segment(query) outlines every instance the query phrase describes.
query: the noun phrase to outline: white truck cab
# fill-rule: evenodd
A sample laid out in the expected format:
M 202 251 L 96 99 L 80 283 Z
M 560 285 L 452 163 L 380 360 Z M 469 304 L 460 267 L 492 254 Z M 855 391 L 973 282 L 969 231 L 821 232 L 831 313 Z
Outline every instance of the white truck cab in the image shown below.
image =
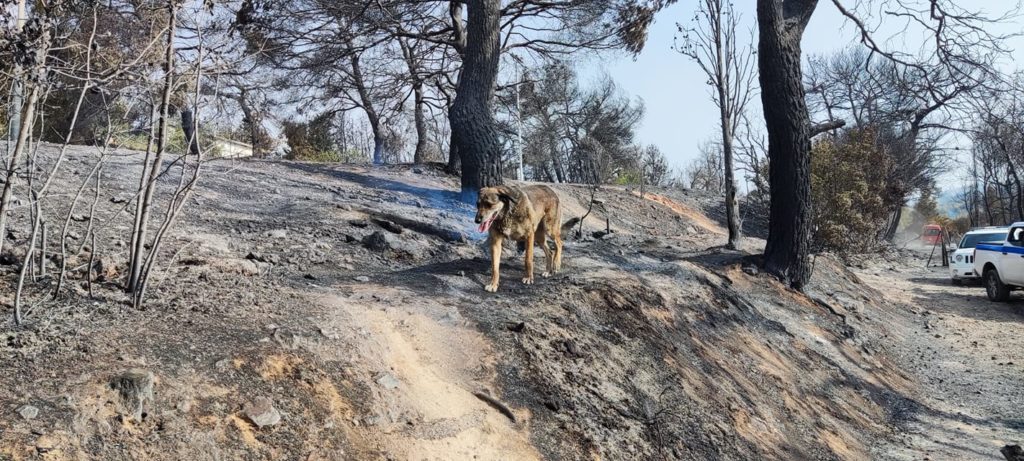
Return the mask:
M 1024 287 L 1024 222 L 1017 222 L 1010 226 L 1004 241 L 997 243 L 980 243 L 975 246 L 974 255 L 974 269 L 983 279 L 988 298 L 992 301 L 1007 301 L 1011 291 Z
M 993 243 L 1001 243 L 1005 241 L 1008 231 L 1008 227 L 996 227 L 975 228 L 965 233 L 950 258 L 949 268 L 952 285 L 960 285 L 966 281 L 978 281 L 981 275 L 975 272 L 974 263 L 975 248 L 978 244 Z

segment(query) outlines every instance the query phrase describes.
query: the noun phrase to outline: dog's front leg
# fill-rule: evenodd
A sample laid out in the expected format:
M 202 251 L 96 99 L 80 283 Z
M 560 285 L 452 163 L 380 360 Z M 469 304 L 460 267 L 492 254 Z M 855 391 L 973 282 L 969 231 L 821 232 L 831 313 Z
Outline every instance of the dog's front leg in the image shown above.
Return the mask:
M 534 255 L 535 237 L 533 233 L 530 233 L 526 238 L 525 268 L 525 276 L 522 281 L 525 285 L 533 284 L 534 280 L 533 268 L 534 262 Z
M 491 245 L 492 267 L 492 276 L 490 284 L 485 286 L 485 291 L 490 292 L 496 292 L 499 284 L 500 272 L 500 264 L 502 253 L 502 237 L 499 235 L 492 235 L 490 241 Z

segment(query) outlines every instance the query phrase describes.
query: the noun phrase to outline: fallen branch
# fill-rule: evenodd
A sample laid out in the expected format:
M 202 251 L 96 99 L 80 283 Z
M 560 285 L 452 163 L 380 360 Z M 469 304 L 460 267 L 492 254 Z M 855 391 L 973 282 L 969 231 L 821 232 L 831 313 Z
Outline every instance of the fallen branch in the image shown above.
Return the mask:
M 516 416 L 511 409 L 493 397 L 486 393 L 481 391 L 474 391 L 473 395 L 491 406 L 510 419 L 513 423 L 517 422 Z

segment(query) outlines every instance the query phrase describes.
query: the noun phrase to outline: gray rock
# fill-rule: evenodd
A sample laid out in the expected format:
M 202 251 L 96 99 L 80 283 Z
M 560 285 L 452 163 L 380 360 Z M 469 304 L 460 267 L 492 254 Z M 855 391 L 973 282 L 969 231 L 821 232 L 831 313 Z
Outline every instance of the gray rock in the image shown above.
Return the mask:
M 376 383 L 384 388 L 389 390 L 397 388 L 400 384 L 399 380 L 392 375 L 385 373 L 380 376 L 376 379 Z
M 272 238 L 277 238 L 282 239 L 287 237 L 287 230 L 283 229 L 276 229 L 269 231 L 266 235 L 267 237 Z
M 273 406 L 273 402 L 268 398 L 260 396 L 243 406 L 243 412 L 246 417 L 259 428 L 269 427 L 278 424 L 281 419 L 281 413 Z
M 358 282 L 365 283 L 369 282 L 370 280 L 370 278 L 366 276 L 356 276 L 358 277 L 354 277 L 354 280 Z
M 112 378 L 109 386 L 116 391 L 120 397 L 123 415 L 130 417 L 137 421 L 142 421 L 145 406 L 153 404 L 154 395 L 155 375 L 151 372 L 139 369 L 133 369 Z
M 373 251 L 377 251 L 381 252 L 389 250 L 393 247 L 393 241 L 390 236 L 380 231 L 376 231 L 371 234 L 363 238 L 362 241 L 363 246 Z
M 30 405 L 22 405 L 17 411 L 24 419 L 29 420 L 33 419 L 37 417 L 39 413 L 39 409 L 37 407 Z

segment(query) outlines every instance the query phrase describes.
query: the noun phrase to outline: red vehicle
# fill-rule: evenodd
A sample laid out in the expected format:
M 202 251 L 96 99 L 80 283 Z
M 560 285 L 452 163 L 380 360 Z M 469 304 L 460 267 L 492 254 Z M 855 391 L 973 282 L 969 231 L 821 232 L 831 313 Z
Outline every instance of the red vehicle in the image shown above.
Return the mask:
M 936 245 L 942 242 L 942 227 L 936 224 L 929 224 L 922 227 L 921 238 L 922 242 L 928 245 Z

